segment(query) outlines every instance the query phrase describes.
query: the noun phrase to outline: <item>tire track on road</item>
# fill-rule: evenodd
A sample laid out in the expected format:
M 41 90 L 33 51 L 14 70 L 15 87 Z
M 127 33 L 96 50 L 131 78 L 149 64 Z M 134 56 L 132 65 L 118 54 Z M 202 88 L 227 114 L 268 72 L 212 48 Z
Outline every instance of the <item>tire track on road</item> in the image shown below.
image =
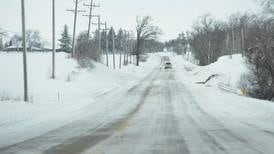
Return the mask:
M 248 141 L 242 138 L 235 134 L 230 130 L 228 129 L 220 122 L 214 117 L 209 114 L 201 108 L 193 98 L 193 97 L 190 92 L 186 89 L 182 83 L 177 84 L 185 96 L 184 101 L 185 99 L 184 103 L 187 103 L 190 108 L 191 108 L 187 114 L 185 115 L 188 119 L 190 124 L 192 124 L 201 137 L 205 142 L 211 148 L 212 152 L 217 153 L 231 153 L 230 150 L 230 143 L 237 143 L 239 147 L 242 147 L 245 151 L 249 151 L 249 154 L 264 154 L 253 146 L 251 145 L 250 145 Z M 211 127 L 215 127 L 215 129 L 211 130 L 206 128 L 207 124 Z M 221 138 L 222 142 L 219 142 Z
M 49 149 L 44 152 L 46 154 L 75 154 L 83 152 L 87 149 L 89 149 L 93 147 L 103 141 L 112 136 L 115 132 L 120 131 L 123 129 L 132 118 L 140 109 L 149 95 L 152 88 L 152 83 L 157 77 L 159 73 L 158 69 L 153 71 L 153 72 L 148 75 L 145 79 L 140 82 L 140 84 L 134 86 L 128 90 L 124 97 L 129 97 L 132 95 L 139 95 L 141 96 L 138 102 L 136 107 L 124 116 L 125 118 L 121 119 L 117 119 L 117 121 L 112 122 L 105 124 L 100 128 L 94 131 L 92 134 L 83 136 L 82 137 L 74 138 L 60 145 L 55 146 Z M 141 88 L 146 88 L 144 89 Z

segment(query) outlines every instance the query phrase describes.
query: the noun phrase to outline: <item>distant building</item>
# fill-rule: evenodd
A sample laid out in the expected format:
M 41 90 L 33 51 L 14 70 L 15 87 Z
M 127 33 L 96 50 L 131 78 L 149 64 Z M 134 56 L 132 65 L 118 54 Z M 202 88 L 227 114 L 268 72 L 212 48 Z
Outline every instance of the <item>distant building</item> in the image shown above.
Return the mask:
M 2 51 L 23 51 L 23 48 L 21 47 L 17 47 L 19 46 L 11 45 L 13 46 L 9 46 L 3 49 L 5 50 Z
M 13 46 L 9 46 L 3 49 L 5 50 L 2 51 L 14 52 L 23 51 L 23 47 L 22 46 L 18 46 L 12 45 Z M 27 50 L 29 51 L 40 52 L 52 51 L 52 49 L 44 48 L 32 47 L 31 50 L 28 46 Z

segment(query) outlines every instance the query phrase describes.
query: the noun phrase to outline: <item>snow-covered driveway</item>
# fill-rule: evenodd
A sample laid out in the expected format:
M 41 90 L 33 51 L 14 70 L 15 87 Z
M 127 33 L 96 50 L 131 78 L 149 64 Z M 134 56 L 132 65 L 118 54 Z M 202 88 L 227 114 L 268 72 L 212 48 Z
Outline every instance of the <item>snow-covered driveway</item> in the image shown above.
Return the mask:
M 103 106 L 100 109 L 100 114 L 93 114 L 35 138 L 31 139 L 6 147 L 0 149 L 0 154 L 19 153 L 30 154 L 34 153 L 65 154 L 85 153 L 90 154 L 128 154 L 132 153 L 141 154 L 208 154 L 220 154 L 224 153 L 239 154 L 267 154 L 274 153 L 274 127 L 273 122 L 274 108 L 272 104 L 262 103 L 259 106 L 256 100 L 241 97 L 218 91 L 214 91 L 201 85 L 195 85 L 191 80 L 184 70 L 180 69 L 179 65 L 175 65 L 174 70 L 161 70 L 157 67 L 141 81 L 134 86 L 124 87 L 100 96 L 98 104 Z

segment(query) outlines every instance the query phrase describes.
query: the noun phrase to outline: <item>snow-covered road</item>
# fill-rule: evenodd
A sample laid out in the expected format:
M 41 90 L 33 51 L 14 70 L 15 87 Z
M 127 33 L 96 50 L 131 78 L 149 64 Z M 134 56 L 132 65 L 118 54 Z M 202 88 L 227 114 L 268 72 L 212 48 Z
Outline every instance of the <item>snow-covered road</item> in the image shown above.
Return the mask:
M 99 96 L 98 103 L 99 108 L 96 113 L 44 134 L 40 136 L 6 147 L 0 148 L 0 154 L 7 154 L 13 153 L 32 154 L 42 153 L 53 154 L 73 154 L 77 153 L 96 154 L 191 154 L 263 154 L 267 154 L 274 153 L 274 130 L 273 121 L 266 117 L 262 118 L 260 112 L 263 108 L 257 108 L 259 113 L 252 114 L 255 109 L 253 104 L 246 105 L 249 99 L 244 98 L 247 102 L 243 102 L 238 105 L 234 103 L 228 104 L 228 98 L 236 99 L 241 97 L 219 92 L 211 92 L 204 88 L 197 85 L 192 86 L 186 72 L 175 66 L 174 70 L 162 70 L 157 67 L 141 81 L 133 86 L 125 86 Z M 217 102 L 222 98 L 224 102 Z M 274 114 L 274 112 L 269 111 L 268 114 Z M 215 95 L 217 99 L 212 99 Z M 214 102 L 209 102 L 211 98 Z M 264 125 L 261 123 L 270 123 Z

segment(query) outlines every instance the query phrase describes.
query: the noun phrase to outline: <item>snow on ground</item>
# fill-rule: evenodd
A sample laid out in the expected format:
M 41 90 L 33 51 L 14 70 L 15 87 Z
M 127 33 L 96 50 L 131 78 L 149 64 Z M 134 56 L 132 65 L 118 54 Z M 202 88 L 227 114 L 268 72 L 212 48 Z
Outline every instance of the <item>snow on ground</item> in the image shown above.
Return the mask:
M 246 65 L 245 66 L 245 61 L 243 57 L 239 54 L 235 54 L 234 56 L 233 54 L 231 59 L 230 56 L 223 56 L 219 58 L 216 62 L 206 66 L 201 66 L 193 65 L 195 64 L 188 62 L 184 56 L 185 61 L 181 62 L 181 67 L 183 67 L 188 73 L 188 74 L 192 76 L 192 81 L 195 82 L 202 82 L 206 81 L 208 77 L 212 75 L 216 75 L 218 76 L 214 77 L 206 83 L 206 86 L 219 87 L 217 86 L 224 85 L 232 89 L 239 90 L 240 86 L 240 80 L 242 75 L 248 72 L 248 69 Z M 179 61 L 181 57 L 175 56 L 175 61 Z
M 263 151 L 269 149 L 263 149 L 263 145 L 260 145 L 260 141 L 267 139 L 274 134 L 273 130 L 274 126 L 273 122 L 274 118 L 274 105 L 272 102 L 255 99 L 242 96 L 222 90 L 214 85 L 220 82 L 229 82 L 231 86 L 237 87 L 238 82 L 242 74 L 246 73 L 247 68 L 241 55 L 233 55 L 231 60 L 228 56 L 222 57 L 216 62 L 207 66 L 198 66 L 186 61 L 182 56 L 171 55 L 171 59 L 174 64 L 174 68 L 176 71 L 176 76 L 191 93 L 196 102 L 210 115 L 217 118 L 220 121 L 224 121 L 224 125 L 232 130 L 236 130 L 236 134 L 240 132 L 245 136 L 249 136 L 248 140 L 255 141 L 259 144 L 251 146 L 261 147 Z M 215 78 L 206 85 L 195 83 L 198 81 L 203 81 L 212 74 L 217 74 L 221 76 Z M 273 142 L 270 139 L 269 142 Z M 259 134 L 258 130 L 261 131 Z
M 185 87 L 191 92 L 191 96 L 193 97 L 199 108 L 211 117 L 212 117 L 221 123 L 226 129 L 231 131 L 237 137 L 242 137 L 244 141 L 249 143 L 249 146 L 258 148 L 261 153 L 269 153 L 273 152 L 270 148 L 273 141 L 274 129 L 274 122 L 273 124 L 274 116 L 274 105 L 272 102 L 249 98 L 217 89 L 218 88 L 209 87 L 189 82 L 190 78 L 181 73 L 177 73 L 177 75 L 181 80 Z M 222 131 L 217 129 L 208 122 L 204 126 L 205 129 L 211 130 Z
M 22 101 L 23 95 L 23 78 L 22 53 L 8 53 L 0 52 L 0 69 L 1 71 L 0 78 L 0 147 L 3 146 L 1 141 L 10 144 L 36 136 L 59 127 L 77 119 L 87 116 L 87 112 L 86 105 L 90 106 L 94 103 L 94 109 L 88 112 L 94 112 L 101 106 L 95 103 L 96 99 L 107 92 L 119 89 L 122 84 L 124 87 L 133 85 L 139 81 L 155 67 L 159 64 L 160 56 L 151 54 L 148 61 L 137 67 L 131 64 L 115 70 L 111 68 L 107 68 L 104 64 L 98 63 L 94 63 L 94 68 L 90 69 L 86 69 L 80 68 L 75 60 L 68 58 L 70 56 L 65 53 L 57 53 L 56 58 L 56 66 L 57 80 L 50 79 L 51 69 L 51 53 L 28 53 L 28 70 L 30 103 L 26 103 Z
M 217 85 L 219 83 L 230 83 L 230 87 L 237 87 L 237 83 L 240 78 L 241 74 L 247 71 L 243 60 L 240 55 L 233 55 L 232 59 L 226 56 L 220 58 L 217 62 L 207 66 L 201 67 L 193 64 L 185 60 L 185 57 L 170 53 L 163 53 L 151 55 L 149 59 L 146 63 L 141 63 L 140 67 L 129 65 L 120 69 L 107 68 L 102 64 L 96 63 L 94 69 L 80 69 L 75 61 L 67 58 L 67 54 L 61 53 L 57 53 L 57 79 L 52 81 L 49 77 L 51 64 L 50 66 L 51 53 L 32 53 L 28 54 L 29 63 L 30 91 L 33 100 L 31 104 L 20 101 L 14 101 L 13 99 L 22 98 L 22 57 L 21 53 L 0 53 L 0 89 L 1 93 L 0 97 L 12 99 L 6 101 L 0 101 L 0 147 L 2 147 L 37 136 L 60 127 L 73 121 L 92 115 L 97 115 L 100 117 L 107 112 L 116 112 L 111 109 L 118 104 L 113 103 L 116 95 L 122 94 L 119 92 L 125 90 L 135 84 L 155 68 L 159 64 L 161 56 L 169 56 L 174 67 L 173 71 L 177 82 L 178 79 L 187 89 L 194 100 L 201 108 L 205 113 L 215 118 L 231 131 L 238 136 L 244 136 L 246 140 L 256 144 L 249 146 L 255 146 L 263 151 L 266 150 L 260 141 L 268 140 L 271 145 L 273 137 L 274 104 L 269 102 L 240 96 L 235 94 L 220 90 Z M 111 90 L 111 97 L 109 97 L 109 102 L 100 102 L 98 98 Z M 196 83 L 196 82 L 203 81 L 212 74 L 218 74 L 218 78 L 214 78 L 205 85 Z M 210 130 L 212 126 L 208 123 L 204 127 Z M 58 102 L 58 92 L 61 96 Z M 115 55 L 117 61 L 119 56 Z M 185 114 L 181 111 L 179 114 Z

